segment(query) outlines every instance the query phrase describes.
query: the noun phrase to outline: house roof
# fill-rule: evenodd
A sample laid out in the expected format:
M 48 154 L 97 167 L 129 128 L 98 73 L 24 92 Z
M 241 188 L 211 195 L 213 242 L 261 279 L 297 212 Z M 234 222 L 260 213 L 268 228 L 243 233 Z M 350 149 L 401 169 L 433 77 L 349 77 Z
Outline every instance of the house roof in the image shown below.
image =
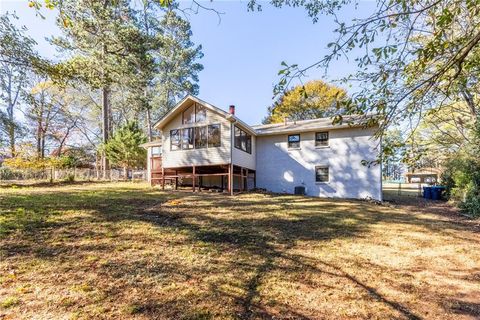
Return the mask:
M 250 133 L 255 135 L 256 133 L 254 129 L 234 115 L 231 114 L 207 102 L 202 100 L 197 97 L 190 95 L 188 95 L 178 103 L 166 114 L 157 122 L 154 124 L 154 128 L 162 130 L 160 129 L 182 111 L 185 106 L 193 102 L 198 103 L 206 107 L 206 108 L 223 116 L 228 120 L 232 122 L 239 123 L 245 129 Z
M 156 140 L 154 141 L 153 141 L 141 144 L 140 146 L 146 149 L 150 147 L 161 146 L 162 144 L 161 140 Z
M 154 124 L 154 128 L 161 130 L 164 126 L 178 114 L 183 111 L 184 107 L 194 102 L 201 104 L 208 109 L 221 115 L 231 122 L 239 124 L 252 135 L 271 135 L 285 133 L 292 133 L 305 132 L 319 130 L 325 130 L 346 128 L 355 127 L 361 127 L 365 125 L 367 120 L 372 116 L 345 115 L 341 124 L 333 124 L 333 118 L 321 118 L 309 120 L 293 121 L 285 123 L 279 123 L 263 125 L 258 125 L 250 126 L 235 116 L 209 103 L 191 95 L 187 95 L 173 108 L 156 123 Z
M 333 124 L 333 118 L 321 118 L 309 120 L 293 121 L 285 123 L 280 123 L 252 126 L 256 131 L 258 135 L 272 135 L 282 133 L 290 133 L 305 132 L 319 130 L 337 129 L 355 127 L 361 127 L 365 125 L 369 116 L 345 115 L 341 124 Z
M 406 176 L 412 176 L 419 175 L 417 176 L 424 175 L 438 175 L 442 173 L 442 169 L 441 168 L 425 167 L 426 168 L 421 168 L 417 169 L 414 171 L 410 171 L 405 173 Z

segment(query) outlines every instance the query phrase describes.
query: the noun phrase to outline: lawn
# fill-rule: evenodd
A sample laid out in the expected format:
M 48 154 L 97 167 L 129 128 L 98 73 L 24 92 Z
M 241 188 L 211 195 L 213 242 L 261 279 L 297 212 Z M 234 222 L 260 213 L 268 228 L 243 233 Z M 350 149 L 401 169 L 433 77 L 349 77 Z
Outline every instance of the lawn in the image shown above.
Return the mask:
M 245 194 L 232 197 L 209 193 L 165 192 L 139 184 L 122 183 L 0 188 L 0 319 L 346 319 L 472 319 L 480 317 L 480 236 L 478 223 L 416 207 L 379 205 L 367 202 L 310 198 L 281 195 Z

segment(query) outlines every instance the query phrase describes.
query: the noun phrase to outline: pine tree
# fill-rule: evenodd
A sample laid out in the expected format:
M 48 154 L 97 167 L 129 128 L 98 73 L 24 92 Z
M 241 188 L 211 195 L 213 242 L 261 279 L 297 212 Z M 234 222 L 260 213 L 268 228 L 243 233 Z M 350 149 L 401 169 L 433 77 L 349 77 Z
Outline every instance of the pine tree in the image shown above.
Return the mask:
M 141 108 L 145 111 L 148 137 L 150 141 L 153 135 L 152 130 L 153 120 L 157 119 L 170 110 L 178 100 L 189 94 L 198 94 L 199 89 L 198 82 L 198 74 L 204 67 L 197 61 L 203 57 L 200 45 L 196 46 L 191 40 L 192 34 L 190 23 L 183 19 L 171 9 L 165 10 L 158 1 L 144 0 L 142 9 L 137 12 L 137 24 L 142 33 L 143 43 L 136 55 L 137 73 L 138 77 L 130 79 L 131 99 L 132 103 L 141 104 Z
M 175 104 L 180 99 L 189 94 L 198 94 L 199 89 L 198 82 L 198 74 L 204 67 L 196 61 L 203 57 L 202 49 L 201 45 L 196 46 L 191 40 L 192 33 L 190 23 L 182 18 L 172 10 L 168 10 L 165 14 L 160 22 L 162 28 L 162 32 L 160 40 L 160 47 L 153 54 L 158 64 L 158 68 L 155 78 L 155 90 L 156 94 L 153 101 L 155 107 L 154 114 L 158 117 L 169 111 Z
M 134 58 L 138 48 L 139 31 L 135 24 L 134 14 L 129 6 L 129 1 L 123 0 L 106 0 L 102 1 L 88 0 L 64 0 L 62 4 L 62 17 L 59 17 L 57 24 L 63 32 L 63 37 L 54 38 L 53 43 L 70 55 L 70 59 L 63 63 L 64 77 L 76 79 L 86 82 L 93 88 L 100 88 L 102 93 L 102 138 L 104 144 L 108 141 L 111 130 L 111 113 L 110 109 L 111 87 L 122 78 L 131 76 L 134 72 Z M 103 169 L 108 169 L 107 157 L 103 157 Z
M 146 150 L 139 145 L 145 143 L 147 139 L 143 132 L 139 127 L 137 122 L 129 121 L 127 124 L 118 129 L 104 146 L 104 150 L 108 158 L 113 165 L 118 165 L 124 169 L 124 176 L 127 177 L 127 170 L 130 168 L 142 166 L 144 164 L 146 157 Z

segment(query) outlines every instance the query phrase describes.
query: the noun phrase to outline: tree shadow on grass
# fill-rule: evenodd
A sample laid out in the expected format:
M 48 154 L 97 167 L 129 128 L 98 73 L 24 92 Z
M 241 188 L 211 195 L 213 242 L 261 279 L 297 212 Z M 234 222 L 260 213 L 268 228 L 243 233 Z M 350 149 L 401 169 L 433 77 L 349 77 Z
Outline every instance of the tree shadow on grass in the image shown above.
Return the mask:
M 0 221 L 0 238 L 14 232 L 21 232 L 27 235 L 34 235 L 40 231 L 57 229 L 69 224 L 73 224 L 83 221 L 92 222 L 100 220 L 122 220 L 134 213 L 139 213 L 148 208 L 173 196 L 167 194 L 146 196 L 144 191 L 118 188 L 106 191 L 102 190 L 89 191 L 81 190 L 53 193 L 11 194 L 1 200 L 0 205 L 1 214 Z M 67 221 L 62 221 L 61 217 L 70 212 L 90 212 L 90 217 L 71 218 Z
M 5 183 L 0 183 L 0 189 L 21 188 L 41 188 L 52 187 L 73 186 L 79 186 L 92 185 L 97 184 L 95 185 L 108 184 L 112 182 L 108 181 L 56 181 L 52 182 L 44 180 L 46 181 L 24 181 Z
M 448 310 L 453 312 L 455 314 L 461 315 L 470 316 L 476 319 L 480 319 L 480 303 L 476 302 L 470 302 L 458 300 L 451 300 L 446 303 L 450 306 Z
M 372 227 L 379 223 L 386 224 L 401 224 L 421 226 L 429 230 L 464 230 L 465 226 L 399 213 L 358 201 L 338 201 L 286 196 L 264 196 L 258 200 L 238 198 L 226 198 L 215 195 L 165 194 L 153 193 L 149 196 L 142 191 L 116 189 L 111 191 L 86 192 L 80 191 L 62 193 L 59 201 L 56 195 L 34 195 L 30 197 L 13 199 L 6 207 L 37 205 L 40 211 L 64 212 L 71 210 L 83 210 L 88 214 L 65 221 L 45 221 L 30 227 L 20 227 L 13 230 L 24 232 L 28 238 L 41 231 L 42 237 L 34 237 L 25 245 L 10 240 L 11 247 L 3 247 L 4 251 L 14 255 L 32 255 L 42 259 L 69 259 L 73 261 L 93 252 L 99 255 L 111 253 L 115 248 L 115 242 L 108 246 L 101 244 L 68 246 L 68 242 L 53 245 L 49 240 L 51 236 L 59 231 L 73 242 L 84 240 L 87 230 L 75 230 L 80 225 L 90 227 L 97 223 L 98 230 L 90 231 L 89 237 L 104 237 L 110 231 L 117 243 L 129 242 L 129 235 L 116 235 L 114 230 L 103 230 L 105 222 L 113 228 L 117 223 L 144 222 L 166 234 L 181 234 L 183 238 L 173 245 L 185 250 L 205 244 L 216 258 L 208 260 L 208 265 L 189 265 L 173 259 L 164 262 L 159 254 L 153 266 L 142 256 L 132 256 L 128 259 L 117 259 L 96 265 L 90 272 L 95 272 L 100 278 L 113 280 L 124 279 L 121 289 L 107 291 L 112 296 L 120 296 L 129 290 L 138 286 L 132 279 L 155 279 L 147 286 L 154 286 L 165 282 L 188 286 L 192 279 L 208 288 L 184 296 L 141 299 L 134 304 L 131 311 L 153 319 L 161 317 L 203 319 L 215 318 L 215 314 L 198 307 L 208 301 L 216 299 L 234 311 L 234 316 L 243 319 L 262 318 L 266 319 L 275 318 L 308 319 L 313 316 L 305 314 L 280 301 L 274 301 L 268 306 L 261 300 L 262 286 L 272 272 L 280 271 L 286 276 L 297 276 L 307 271 L 313 274 L 323 275 L 353 284 L 359 290 L 367 294 L 371 300 L 379 301 L 405 318 L 416 319 L 421 317 L 406 306 L 382 295 L 378 290 L 329 262 L 292 253 L 290 249 L 294 248 L 301 242 L 320 244 L 339 239 L 356 239 L 367 237 Z M 239 272 L 238 279 L 222 279 L 222 273 Z M 178 205 L 167 205 L 166 200 L 181 199 Z M 236 287 L 233 291 L 224 289 L 225 285 Z M 202 280 L 214 276 L 216 280 Z M 24 245 L 19 249 L 14 245 Z
M 373 224 L 390 220 L 394 223 L 402 222 L 407 219 L 403 215 L 391 214 L 387 217 L 379 214 L 374 216 L 372 212 L 341 211 L 334 205 L 327 205 L 321 206 L 321 212 L 312 212 L 312 206 L 296 206 L 296 211 L 305 211 L 294 217 L 282 216 L 273 213 L 269 216 L 257 219 L 246 217 L 241 217 L 242 213 L 252 213 L 253 207 L 258 207 L 259 203 L 245 201 L 242 205 L 242 209 L 234 211 L 240 216 L 236 219 L 223 219 L 221 214 L 206 215 L 193 212 L 187 213 L 188 207 L 184 206 L 177 209 L 174 214 L 164 211 L 160 208 L 149 210 L 144 214 L 140 214 L 135 218 L 187 232 L 193 243 L 200 241 L 218 245 L 226 245 L 237 250 L 245 251 L 252 256 L 257 256 L 261 263 L 247 266 L 254 269 L 253 275 L 244 285 L 245 295 L 241 297 L 235 296 L 239 311 L 237 315 L 242 319 L 265 318 L 272 318 L 276 315 L 270 314 L 255 301 L 259 294 L 258 289 L 264 277 L 274 270 L 282 268 L 275 261 L 279 259 L 290 260 L 296 267 L 289 270 L 282 269 L 285 273 L 300 272 L 307 269 L 315 273 L 320 273 L 347 280 L 365 292 L 373 299 L 381 302 L 388 306 L 408 319 L 420 319 L 420 317 L 403 305 L 383 296 L 374 288 L 367 285 L 351 275 L 332 265 L 317 259 L 306 262 L 310 259 L 305 257 L 286 253 L 287 249 L 294 247 L 297 241 L 325 241 L 343 238 L 356 238 L 365 236 Z M 299 319 L 308 319 L 308 317 L 277 303 L 281 310 L 284 317 Z M 354 223 L 345 223 L 344 219 L 354 220 Z M 326 270 L 319 268 L 319 264 L 325 266 Z M 282 204 L 280 198 L 277 204 Z M 221 293 L 229 296 L 228 292 Z M 195 205 L 196 211 L 200 207 Z M 216 201 L 215 206 L 220 205 Z

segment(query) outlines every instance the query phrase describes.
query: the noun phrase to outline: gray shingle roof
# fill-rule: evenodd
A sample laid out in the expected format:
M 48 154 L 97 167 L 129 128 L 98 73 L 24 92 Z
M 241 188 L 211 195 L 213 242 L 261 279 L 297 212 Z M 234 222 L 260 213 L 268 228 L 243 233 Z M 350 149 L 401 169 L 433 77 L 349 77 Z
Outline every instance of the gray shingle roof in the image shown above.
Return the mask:
M 255 125 L 251 127 L 254 128 L 258 135 L 266 135 L 282 133 L 298 132 L 302 132 L 326 129 L 336 129 L 352 127 L 360 127 L 365 125 L 366 120 L 371 117 L 367 116 L 348 115 L 343 117 L 343 122 L 340 124 L 332 124 L 333 120 L 332 118 L 321 118 L 309 120 L 293 121 L 289 121 L 286 123 L 281 123 L 262 125 Z

